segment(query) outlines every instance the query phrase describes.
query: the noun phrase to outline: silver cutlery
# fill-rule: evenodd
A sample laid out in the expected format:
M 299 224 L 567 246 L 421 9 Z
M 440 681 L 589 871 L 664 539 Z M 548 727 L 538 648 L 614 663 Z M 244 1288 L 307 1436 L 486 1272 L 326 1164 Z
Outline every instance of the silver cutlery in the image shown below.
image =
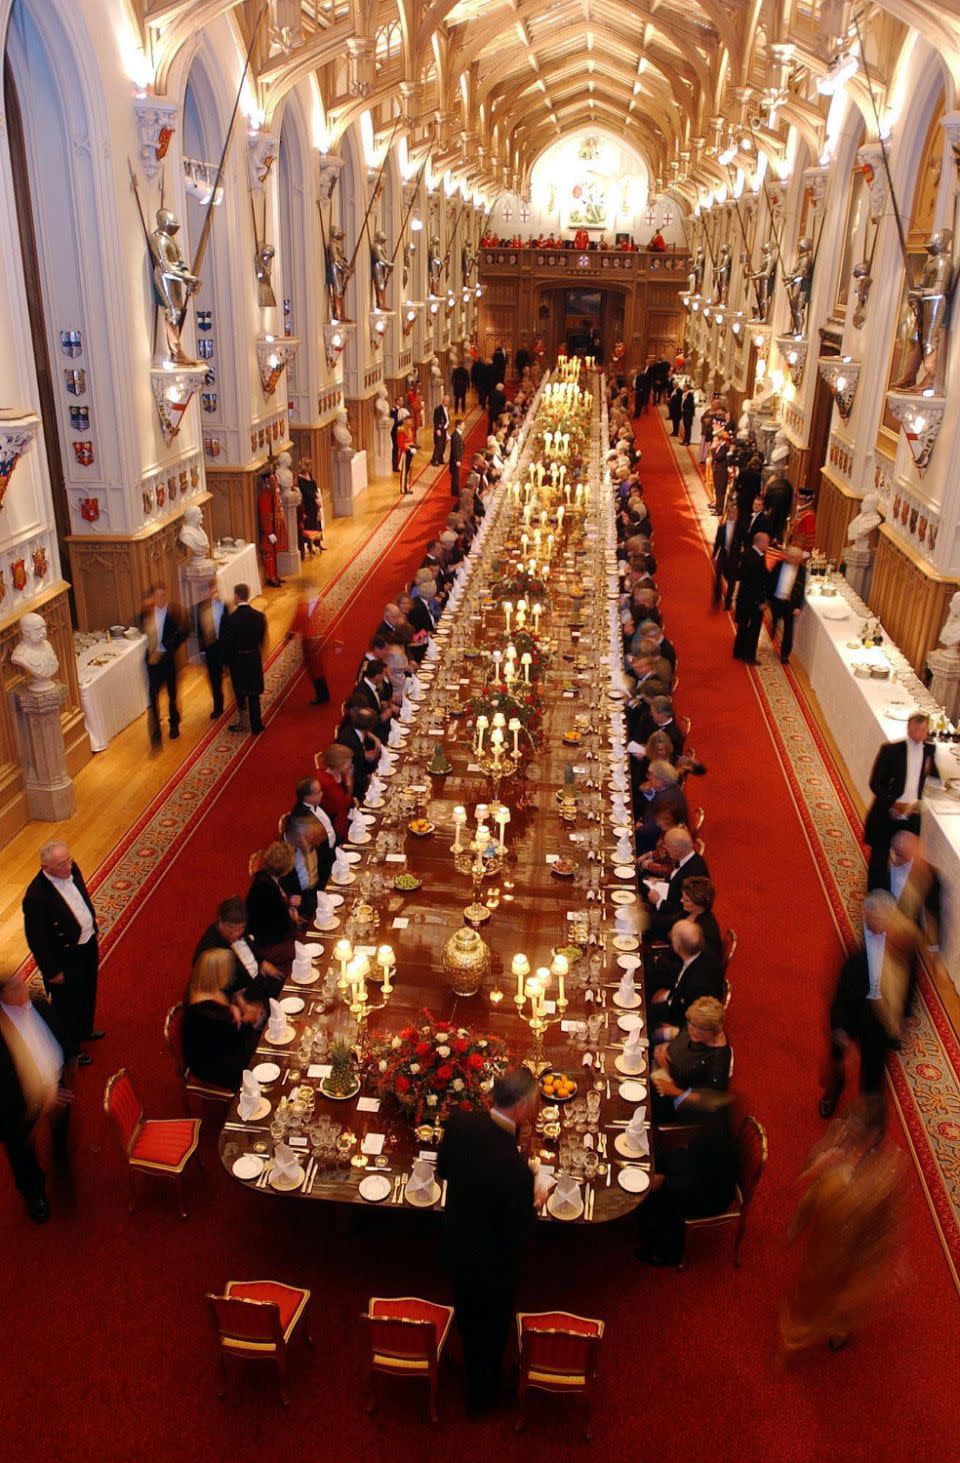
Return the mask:
M 391 1203 L 396 1204 L 398 1201 L 401 1182 L 402 1174 L 398 1173 L 393 1184 L 393 1190 L 391 1198 Z

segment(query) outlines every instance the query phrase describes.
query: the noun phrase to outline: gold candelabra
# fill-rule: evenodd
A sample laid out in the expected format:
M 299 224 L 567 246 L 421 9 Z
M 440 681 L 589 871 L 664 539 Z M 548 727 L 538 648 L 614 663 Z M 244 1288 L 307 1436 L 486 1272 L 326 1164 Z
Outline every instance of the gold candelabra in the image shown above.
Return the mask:
M 528 1024 L 534 1040 L 534 1055 L 523 1062 L 537 1078 L 551 1066 L 544 1053 L 544 1036 L 551 1027 L 563 1020 L 568 1004 L 565 994 L 565 979 L 569 969 L 566 957 L 559 955 L 555 956 L 551 966 L 538 968 L 531 976 L 529 962 L 524 954 L 514 956 L 511 969 L 518 983 L 514 1001 L 518 1016 Z M 546 1010 L 546 991 L 553 977 L 557 978 L 556 1014 L 548 1014 Z M 529 1013 L 524 1009 L 529 1001 Z
M 394 989 L 391 974 L 397 962 L 391 946 L 383 945 L 378 948 L 375 961 L 381 972 L 374 977 L 369 956 L 356 954 L 350 941 L 342 938 L 334 947 L 334 957 L 341 966 L 337 984 L 338 991 L 357 1027 L 357 1039 L 354 1049 L 360 1064 L 366 1059 L 369 1047 L 368 1022 L 371 1014 L 386 1008 Z M 380 1001 L 372 1001 L 367 979 L 380 980 Z

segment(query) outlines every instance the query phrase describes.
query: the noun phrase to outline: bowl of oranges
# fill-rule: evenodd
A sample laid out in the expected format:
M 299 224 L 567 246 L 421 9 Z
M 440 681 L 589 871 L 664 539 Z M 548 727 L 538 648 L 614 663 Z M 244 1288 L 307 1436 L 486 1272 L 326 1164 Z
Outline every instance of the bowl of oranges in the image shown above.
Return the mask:
M 540 1079 L 540 1090 L 543 1097 L 554 1103 L 564 1103 L 572 1099 L 577 1094 L 577 1082 L 565 1073 L 553 1071 L 547 1071 Z

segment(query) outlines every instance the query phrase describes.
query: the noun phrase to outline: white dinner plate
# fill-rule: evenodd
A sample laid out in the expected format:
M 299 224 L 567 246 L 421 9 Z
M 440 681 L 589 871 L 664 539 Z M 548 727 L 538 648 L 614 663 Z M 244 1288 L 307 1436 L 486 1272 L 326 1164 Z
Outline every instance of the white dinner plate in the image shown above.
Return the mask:
M 287 1178 L 274 1169 L 271 1170 L 268 1182 L 272 1188 L 280 1192 L 292 1192 L 301 1187 L 305 1177 L 305 1172 L 302 1166 L 298 1165 L 295 1174 L 292 1178 Z
M 580 1217 L 584 1211 L 584 1202 L 578 1191 L 578 1198 L 575 1204 L 565 1204 L 561 1206 L 555 1203 L 557 1195 L 555 1190 L 548 1199 L 546 1207 L 552 1217 L 561 1221 L 570 1222 Z
M 305 1000 L 298 996 L 288 996 L 280 1000 L 280 1007 L 283 1012 L 288 1015 L 296 1014 L 302 1011 L 305 1005 Z
M 841 621 L 850 618 L 850 612 L 845 603 L 841 600 L 836 600 L 821 606 L 820 611 L 823 618 L 833 621 Z
M 364 801 L 364 807 L 371 809 L 382 809 L 384 805 L 384 799 L 371 800 L 369 798 Z
M 386 1174 L 374 1173 L 366 1176 L 359 1184 L 359 1194 L 366 1200 L 370 1202 L 380 1202 L 388 1196 L 392 1187 L 391 1180 Z
M 351 845 L 361 846 L 368 844 L 371 840 L 371 835 L 368 831 L 364 831 L 360 836 L 348 836 L 347 842 Z
M 625 971 L 633 971 L 642 965 L 642 960 L 637 954 L 622 954 L 617 957 L 617 965 Z
M 637 896 L 635 892 L 621 888 L 615 888 L 611 894 L 611 899 L 613 903 L 624 906 L 632 904 L 637 901 Z
M 632 865 L 623 864 L 614 866 L 614 873 L 618 878 L 625 879 L 636 878 L 637 872 L 636 867 Z
M 347 876 L 343 878 L 332 877 L 330 882 L 339 887 L 345 887 L 351 885 L 356 881 L 357 875 L 351 870 Z
M 320 972 L 315 969 L 312 969 L 304 975 L 294 971 L 291 976 L 291 980 L 298 985 L 311 985 L 320 979 Z
M 344 896 L 336 893 L 328 893 L 328 896 L 334 908 L 337 908 L 344 903 Z
M 627 824 L 618 825 L 613 828 L 613 832 L 616 837 L 632 837 L 635 830 Z
M 277 1063 L 268 1061 L 260 1063 L 252 1069 L 252 1074 L 261 1085 L 268 1084 L 276 1081 L 281 1073 L 281 1068 Z
M 616 1152 L 625 1157 L 641 1161 L 650 1157 L 649 1150 L 645 1153 L 631 1145 L 626 1132 L 622 1132 L 616 1135 L 614 1144 Z
M 635 991 L 633 999 L 630 1001 L 623 999 L 618 992 L 614 992 L 613 999 L 613 1003 L 619 1010 L 632 1011 L 641 1005 L 642 1001 L 641 995 Z
M 619 1185 L 628 1192 L 636 1194 L 645 1192 L 650 1186 L 650 1175 L 647 1170 L 637 1167 L 625 1167 L 618 1170 L 617 1176 Z
M 639 941 L 635 936 L 618 935 L 613 938 L 612 944 L 616 950 L 626 952 L 632 952 L 638 950 L 639 946 Z
M 626 1077 L 635 1078 L 645 1075 L 646 1071 L 646 1059 L 643 1060 L 639 1070 L 633 1070 L 625 1064 L 625 1059 L 622 1053 L 616 1056 L 614 1064 L 617 1071 Z
M 434 1181 L 430 1189 L 425 1193 L 418 1191 L 411 1191 L 408 1185 L 404 1192 L 405 1201 L 416 1207 L 430 1207 L 438 1201 L 441 1191 L 440 1184 Z
M 626 1101 L 633 1103 L 638 1103 L 646 1100 L 647 1094 L 647 1088 L 645 1083 L 635 1079 L 629 1079 L 619 1084 L 618 1095 Z
M 314 928 L 319 933 L 329 933 L 339 928 L 340 922 L 336 916 L 332 916 L 330 919 L 320 924 L 315 923 Z
M 260 1156 L 253 1154 L 245 1154 L 236 1159 L 232 1166 L 232 1173 L 238 1178 L 244 1180 L 252 1180 L 258 1178 L 262 1172 L 265 1160 Z
M 627 1032 L 637 1029 L 642 1029 L 644 1023 L 642 1017 L 632 1012 L 626 1012 L 618 1017 L 618 1026 L 622 1031 Z
M 245 1119 L 238 1110 L 238 1115 L 242 1121 L 250 1123 L 262 1120 L 271 1111 L 271 1102 L 265 1097 L 261 1097 L 261 1100 L 256 1109 Z
M 287 1046 L 293 1041 L 296 1035 L 295 1029 L 288 1024 L 283 1035 L 277 1038 L 270 1036 L 268 1029 L 264 1029 L 264 1038 L 268 1044 L 276 1046 Z
M 361 861 L 363 856 L 359 852 L 345 848 L 342 852 L 343 857 L 350 863 L 357 863 Z

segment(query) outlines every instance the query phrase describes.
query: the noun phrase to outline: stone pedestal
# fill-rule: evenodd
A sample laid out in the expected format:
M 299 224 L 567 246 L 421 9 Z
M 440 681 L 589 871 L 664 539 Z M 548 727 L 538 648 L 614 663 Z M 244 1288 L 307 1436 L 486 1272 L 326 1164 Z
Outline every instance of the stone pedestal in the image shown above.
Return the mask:
M 389 416 L 384 419 L 378 414 L 375 419 L 373 464 L 374 474 L 378 477 L 389 477 L 392 472 L 392 461 L 391 420 Z
M 956 725 L 960 719 L 960 654 L 955 650 L 934 649 L 927 656 L 927 665 L 931 673 L 930 694 L 944 709 L 949 719 Z
M 845 577 L 847 581 L 864 602 L 868 602 L 873 567 L 874 555 L 870 548 L 858 548 L 849 544 L 844 555 L 846 567 Z
M 300 574 L 301 568 L 301 557 L 299 549 L 297 521 L 297 511 L 301 501 L 300 491 L 295 486 L 282 492 L 281 496 L 287 533 L 288 549 L 278 553 L 278 572 L 282 578 Z
M 59 823 L 76 813 L 76 799 L 73 783 L 67 769 L 66 754 L 60 716 L 68 694 L 66 685 L 55 681 L 45 690 L 18 689 L 14 692 L 19 718 L 24 787 L 30 818 Z
M 352 516 L 356 497 L 367 485 L 366 452 L 356 452 L 351 448 L 338 448 L 333 451 L 333 517 Z

